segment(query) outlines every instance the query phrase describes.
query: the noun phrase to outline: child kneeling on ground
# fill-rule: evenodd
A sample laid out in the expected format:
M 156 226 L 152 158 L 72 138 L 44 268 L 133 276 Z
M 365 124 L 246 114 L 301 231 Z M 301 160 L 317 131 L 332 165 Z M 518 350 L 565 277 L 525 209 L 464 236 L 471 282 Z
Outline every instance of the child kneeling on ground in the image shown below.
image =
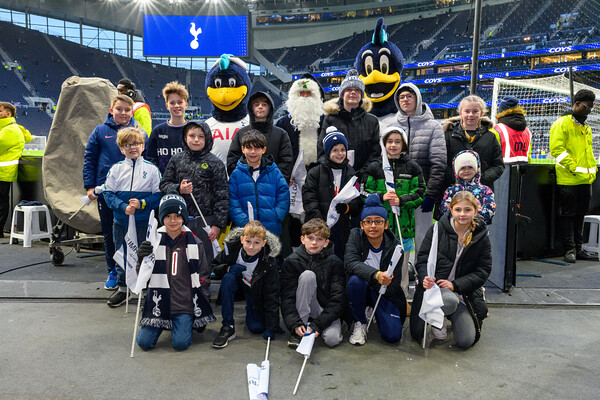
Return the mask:
M 155 347 L 159 337 L 164 329 L 172 329 L 172 344 L 175 350 L 183 351 L 191 345 L 193 329 L 199 329 L 216 320 L 207 298 L 203 292 L 202 284 L 207 282 L 208 266 L 202 243 L 184 224 L 189 219 L 185 200 L 178 193 L 170 193 L 162 197 L 159 208 L 159 220 L 165 225 L 158 230 L 161 237 L 160 244 L 154 253 L 156 257 L 151 277 L 149 281 L 141 322 L 142 327 L 137 337 L 137 343 L 144 350 L 150 350 Z M 144 240 L 138 249 L 138 263 L 154 251 L 150 242 Z
M 235 292 L 239 289 L 243 291 L 246 302 L 246 324 L 250 332 L 257 334 L 262 333 L 265 340 L 275 338 L 275 332 L 279 327 L 279 274 L 275 258 L 280 254 L 281 245 L 278 238 L 270 232 L 258 221 L 250 221 L 242 228 L 234 228 L 226 238 L 225 248 L 212 262 L 213 271 L 216 277 L 221 279 L 221 292 L 223 325 L 212 345 L 216 348 L 225 348 L 229 341 L 235 338 L 234 313 Z
M 365 343 L 367 334 L 366 329 L 367 324 L 366 309 L 367 304 L 375 305 L 381 285 L 388 287 L 381 299 L 375 314 L 381 338 L 390 344 L 400 341 L 402 334 L 402 326 L 406 317 L 406 301 L 401 285 L 401 271 L 402 256 L 394 270 L 399 272 L 388 277 L 387 270 L 399 241 L 389 229 L 388 215 L 386 210 L 381 203 L 378 194 L 371 194 L 366 199 L 361 216 L 360 228 L 352 229 L 346 248 L 346 256 L 344 262 L 345 269 L 348 277 L 347 291 L 351 310 L 355 322 L 352 335 L 349 340 L 351 344 L 361 345 Z
M 300 338 L 308 331 L 316 331 L 316 337 L 321 336 L 327 346 L 332 347 L 337 346 L 342 340 L 341 317 L 346 306 L 347 302 L 345 286 L 345 275 L 342 261 L 334 254 L 333 246 L 329 246 L 330 229 L 323 219 L 314 218 L 302 225 L 301 245 L 284 261 L 281 273 L 281 283 L 282 313 L 285 324 L 291 333 L 288 345 L 293 348 L 297 347 L 300 342 Z

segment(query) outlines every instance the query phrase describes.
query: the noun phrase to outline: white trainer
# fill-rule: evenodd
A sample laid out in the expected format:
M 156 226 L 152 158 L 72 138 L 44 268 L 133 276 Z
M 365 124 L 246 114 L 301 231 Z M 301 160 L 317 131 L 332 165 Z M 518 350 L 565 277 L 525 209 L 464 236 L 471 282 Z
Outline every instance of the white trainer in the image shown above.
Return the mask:
M 444 320 L 442 328 L 436 328 L 436 327 L 432 325 L 432 334 L 435 339 L 442 340 L 446 340 L 447 338 L 447 329 L 445 320 Z
M 360 322 L 356 321 L 354 325 L 353 331 L 351 336 L 349 339 L 350 344 L 361 346 L 365 344 L 366 340 L 367 333 L 366 332 L 366 325 L 364 325 Z

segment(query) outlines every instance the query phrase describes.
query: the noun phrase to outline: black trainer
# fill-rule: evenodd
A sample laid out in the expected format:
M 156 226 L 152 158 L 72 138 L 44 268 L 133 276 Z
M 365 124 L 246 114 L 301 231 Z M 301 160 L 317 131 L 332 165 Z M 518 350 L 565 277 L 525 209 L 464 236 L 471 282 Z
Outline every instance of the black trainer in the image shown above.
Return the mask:
M 114 308 L 118 307 L 124 304 L 127 300 L 127 293 L 125 292 L 117 291 L 108 299 L 107 304 L 109 307 Z
M 292 332 L 288 340 L 288 347 L 295 349 L 299 346 L 301 339 L 295 332 Z
M 568 263 L 575 263 L 576 261 L 576 259 L 575 250 L 568 250 L 565 255 L 564 257 L 564 261 Z
M 576 259 L 579 260 L 594 261 L 598 261 L 599 259 L 597 255 L 592 254 L 587 251 L 582 249 L 576 253 Z
M 235 338 L 235 328 L 228 325 L 223 325 L 219 333 L 213 341 L 212 346 L 215 348 L 222 348 L 226 347 L 229 341 Z

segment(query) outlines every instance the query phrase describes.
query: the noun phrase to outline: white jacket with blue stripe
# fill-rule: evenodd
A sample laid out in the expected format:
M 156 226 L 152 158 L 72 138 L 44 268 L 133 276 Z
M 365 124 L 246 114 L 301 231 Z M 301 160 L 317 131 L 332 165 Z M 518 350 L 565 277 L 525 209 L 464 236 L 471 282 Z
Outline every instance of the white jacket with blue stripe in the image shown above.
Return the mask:
M 135 211 L 135 217 L 136 221 L 148 222 L 150 211 L 158 208 L 160 200 L 162 196 L 159 187 L 161 176 L 158 168 L 153 164 L 145 160 L 141 156 L 137 159 L 128 159 L 115 163 L 110 169 L 107 175 L 103 188 L 103 193 L 105 201 L 114 214 L 114 222 L 127 228 L 129 218 L 125 213 L 125 209 L 129 204 L 129 200 L 134 198 L 140 201 L 142 208 Z

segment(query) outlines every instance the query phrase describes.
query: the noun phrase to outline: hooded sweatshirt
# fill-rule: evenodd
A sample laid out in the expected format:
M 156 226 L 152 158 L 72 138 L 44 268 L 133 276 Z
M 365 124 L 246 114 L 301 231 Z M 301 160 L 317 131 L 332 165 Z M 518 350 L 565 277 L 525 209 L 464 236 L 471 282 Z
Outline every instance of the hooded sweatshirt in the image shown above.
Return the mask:
M 431 111 L 427 104 L 422 102 L 421 94 L 418 88 L 412 83 L 402 83 L 394 95 L 394 100 L 399 110 L 396 116 L 397 124 L 407 132 L 409 144 L 409 155 L 421 167 L 427 186 L 427 196 L 435 199 L 440 197 L 445 189 L 444 180 L 446 168 L 446 144 L 442 127 L 440 123 L 435 120 Z M 402 89 L 409 87 L 416 96 L 417 103 L 415 114 L 410 116 L 401 110 L 398 97 Z
M 227 184 L 227 177 L 224 165 L 218 157 L 211 153 L 213 142 L 211 131 L 207 123 L 203 122 L 197 122 L 205 133 L 205 145 L 203 149 L 198 151 L 191 150 L 184 139 L 182 130 L 182 138 L 183 152 L 174 155 L 167 166 L 160 184 L 161 193 L 166 194 L 174 190 L 178 192 L 181 182 L 185 179 L 192 182 L 193 186 L 192 194 L 206 219 L 214 218 L 212 225 L 222 228 L 226 226 L 229 206 L 229 196 Z M 190 216 L 198 216 L 197 207 L 189 195 L 184 195 Z
M 467 191 L 471 192 L 480 204 L 480 208 L 479 213 L 486 224 L 491 224 L 496 206 L 493 191 L 487 186 L 480 184 L 480 164 L 479 155 L 475 152 L 470 150 L 466 150 L 458 153 L 454 158 L 452 165 L 453 172 L 455 169 L 455 162 L 457 157 L 464 153 L 472 153 L 477 160 L 477 170 L 473 178 L 469 181 L 462 180 L 455 171 L 456 184 L 446 189 L 440 208 L 442 214 L 448 212 L 452 198 L 455 194 L 461 191 Z
M 292 146 L 287 132 L 281 128 L 273 125 L 274 105 L 272 99 L 268 93 L 258 91 L 250 96 L 248 103 L 248 114 L 250 118 L 250 125 L 242 128 L 236 133 L 232 140 L 227 157 L 227 171 L 230 176 L 236 166 L 238 161 L 242 155 L 241 142 L 244 134 L 252 129 L 256 129 L 265 135 L 267 142 L 267 149 L 265 155 L 271 155 L 275 163 L 280 170 L 286 180 L 289 181 L 293 166 L 293 158 Z M 257 122 L 255 119 L 252 108 L 253 101 L 260 97 L 266 98 L 270 109 L 266 121 Z

